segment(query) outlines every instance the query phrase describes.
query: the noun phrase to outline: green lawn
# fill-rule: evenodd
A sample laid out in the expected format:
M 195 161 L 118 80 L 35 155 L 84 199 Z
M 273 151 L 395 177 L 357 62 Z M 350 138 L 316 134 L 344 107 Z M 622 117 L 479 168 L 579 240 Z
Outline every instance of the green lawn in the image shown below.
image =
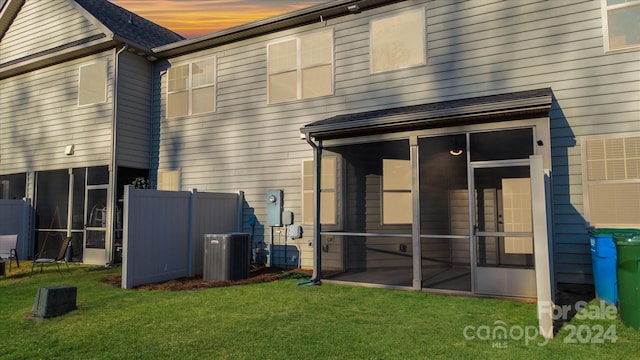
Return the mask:
M 502 300 L 432 295 L 417 292 L 324 284 L 320 286 L 297 286 L 298 280 L 285 280 L 269 283 L 177 292 L 125 290 L 100 282 L 102 278 L 119 274 L 120 268 L 91 272 L 89 267 L 74 265 L 71 273 L 61 277 L 53 266 L 45 267 L 45 273 L 28 276 L 16 276 L 15 270 L 6 277 L 0 277 L 0 359 L 128 359 L 210 359 L 233 358 L 284 359 L 358 359 L 489 358 L 628 359 L 637 357 L 640 332 L 624 326 L 617 317 L 600 314 L 599 302 L 593 301 L 575 318 L 564 326 L 556 338 L 548 342 L 536 335 L 536 305 Z M 49 319 L 34 319 L 30 316 L 38 287 L 68 285 L 77 287 L 77 309 L 63 316 Z M 507 329 L 507 338 L 494 338 L 492 334 L 502 326 Z M 30 264 L 24 261 L 20 271 L 30 270 Z

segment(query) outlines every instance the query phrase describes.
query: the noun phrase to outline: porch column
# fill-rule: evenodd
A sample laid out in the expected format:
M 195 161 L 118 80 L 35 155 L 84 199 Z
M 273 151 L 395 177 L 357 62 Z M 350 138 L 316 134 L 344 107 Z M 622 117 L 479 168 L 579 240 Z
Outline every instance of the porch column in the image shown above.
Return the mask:
M 412 185 L 411 184 L 413 218 L 412 225 L 412 242 L 413 264 L 413 281 L 412 286 L 414 290 L 421 290 L 422 286 L 422 275 L 421 260 L 422 258 L 420 232 L 420 200 L 419 177 L 419 166 L 418 143 L 417 136 L 412 136 L 409 138 Z
M 554 302 L 552 290 L 552 274 L 550 270 L 550 253 L 547 220 L 547 193 L 545 187 L 545 172 L 543 166 L 543 157 L 539 155 L 530 156 L 530 167 L 531 189 L 533 221 L 534 249 L 537 298 L 537 309 L 540 334 L 546 338 L 553 338 L 554 334 L 553 316 Z

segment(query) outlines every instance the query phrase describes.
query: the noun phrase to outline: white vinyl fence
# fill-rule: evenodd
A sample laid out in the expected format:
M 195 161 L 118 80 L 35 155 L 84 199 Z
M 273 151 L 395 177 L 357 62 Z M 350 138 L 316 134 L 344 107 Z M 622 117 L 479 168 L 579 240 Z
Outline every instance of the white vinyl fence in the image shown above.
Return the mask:
M 21 200 L 17 199 L 0 199 L 0 235 L 7 235 L 18 234 L 17 253 L 20 260 L 28 259 L 33 253 L 33 226 L 34 212 L 30 200 L 25 198 Z
M 124 216 L 122 288 L 130 289 L 140 285 L 202 274 L 204 254 L 204 234 L 215 233 L 217 234 L 239 232 L 242 222 L 242 209 L 243 193 L 202 193 L 195 190 L 175 192 L 144 189 L 137 189 L 128 185 L 125 189 L 124 206 Z

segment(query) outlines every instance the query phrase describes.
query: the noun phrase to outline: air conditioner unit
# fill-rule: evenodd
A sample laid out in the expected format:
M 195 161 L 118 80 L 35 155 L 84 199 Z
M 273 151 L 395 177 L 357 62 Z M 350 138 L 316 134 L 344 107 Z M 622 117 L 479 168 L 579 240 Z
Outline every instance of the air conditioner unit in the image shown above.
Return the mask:
M 249 277 L 251 252 L 250 245 L 250 235 L 246 233 L 231 233 L 227 234 L 204 234 L 204 258 L 203 281 L 214 281 L 237 280 L 244 279 Z

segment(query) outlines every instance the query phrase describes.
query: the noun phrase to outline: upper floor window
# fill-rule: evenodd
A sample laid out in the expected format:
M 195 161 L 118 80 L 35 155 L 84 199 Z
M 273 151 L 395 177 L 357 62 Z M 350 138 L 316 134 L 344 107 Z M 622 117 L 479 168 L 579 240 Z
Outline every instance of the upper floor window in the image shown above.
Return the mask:
M 177 66 L 175 66 L 168 70 L 167 101 L 167 118 L 172 118 L 214 112 L 215 108 L 216 57 Z
M 333 94 L 333 30 L 329 29 L 273 43 L 267 46 L 268 60 L 268 103 L 277 103 L 301 99 L 305 99 L 329 95 Z
M 372 73 L 387 71 L 426 64 L 426 39 L 425 8 L 417 8 L 374 19 L 370 23 L 370 67 Z
M 78 97 L 78 106 L 82 106 L 87 105 L 106 102 L 107 84 L 107 76 L 106 61 L 101 61 L 92 64 L 84 65 L 79 68 Z
M 616 50 L 640 46 L 640 0 L 602 0 L 603 6 L 603 20 L 606 50 Z
M 640 135 L 633 135 L 628 137 L 588 138 L 584 143 L 584 163 L 586 167 L 584 172 L 587 200 L 589 221 L 592 226 L 601 227 L 640 227 Z

